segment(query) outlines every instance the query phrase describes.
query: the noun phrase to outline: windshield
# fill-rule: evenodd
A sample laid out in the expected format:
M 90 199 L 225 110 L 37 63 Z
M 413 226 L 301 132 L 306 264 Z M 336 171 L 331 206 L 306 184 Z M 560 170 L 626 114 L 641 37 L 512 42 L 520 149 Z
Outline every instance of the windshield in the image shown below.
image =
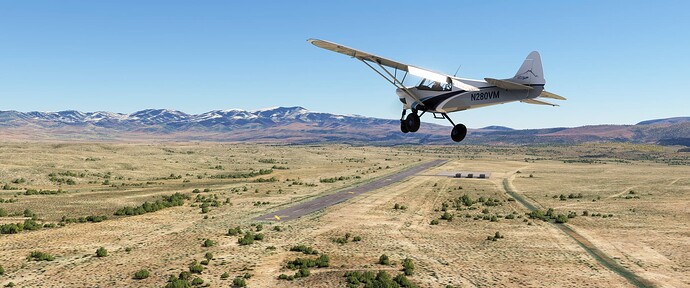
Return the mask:
M 448 84 L 444 83 L 443 84 L 435 81 L 424 79 L 423 79 L 417 87 L 417 88 L 421 90 L 442 91 L 450 91 L 452 87 Z

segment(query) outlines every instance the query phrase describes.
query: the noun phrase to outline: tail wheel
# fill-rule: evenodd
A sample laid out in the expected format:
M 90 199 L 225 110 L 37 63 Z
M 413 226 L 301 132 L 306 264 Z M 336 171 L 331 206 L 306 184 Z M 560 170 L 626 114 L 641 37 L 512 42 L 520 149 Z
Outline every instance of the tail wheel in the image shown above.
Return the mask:
M 451 137 L 453 141 L 458 142 L 462 141 L 465 137 L 467 133 L 467 129 L 465 125 L 461 124 L 456 124 L 453 128 L 451 132 Z
M 402 133 L 408 133 L 409 131 L 405 120 L 400 120 L 400 128 Z
M 407 116 L 405 120 L 405 125 L 406 125 L 409 132 L 417 132 L 420 126 L 420 118 L 416 113 L 412 113 Z

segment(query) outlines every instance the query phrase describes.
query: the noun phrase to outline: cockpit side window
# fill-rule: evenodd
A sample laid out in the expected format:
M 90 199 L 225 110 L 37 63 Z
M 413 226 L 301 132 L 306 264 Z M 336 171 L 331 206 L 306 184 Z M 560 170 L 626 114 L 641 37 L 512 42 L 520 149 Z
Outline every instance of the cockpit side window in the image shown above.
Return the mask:
M 416 87 L 421 90 L 440 91 L 449 91 L 451 90 L 451 86 L 447 84 L 429 80 L 425 79 L 420 82 L 420 84 Z

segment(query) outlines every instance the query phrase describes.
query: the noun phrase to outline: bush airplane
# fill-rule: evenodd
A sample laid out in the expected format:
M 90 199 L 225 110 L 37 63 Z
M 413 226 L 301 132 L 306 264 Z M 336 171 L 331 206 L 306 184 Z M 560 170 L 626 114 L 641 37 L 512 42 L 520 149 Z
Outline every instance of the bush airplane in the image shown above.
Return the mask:
M 437 119 L 447 119 L 453 126 L 451 133 L 451 139 L 456 142 L 461 142 L 465 137 L 468 129 L 462 124 L 456 124 L 449 118 L 448 113 L 499 104 L 518 101 L 531 104 L 558 106 L 540 99 L 545 98 L 561 100 L 566 100 L 566 98 L 544 90 L 545 82 L 540 55 L 537 51 L 531 52 L 526 58 L 516 74 L 511 78 L 504 79 L 486 78 L 479 80 L 460 78 L 402 63 L 327 41 L 315 39 L 307 39 L 311 44 L 324 49 L 350 56 L 359 60 L 396 87 L 396 93 L 403 105 L 400 128 L 403 133 L 416 132 L 420 126 L 420 117 L 429 111 Z M 403 83 L 408 74 L 422 78 L 417 86 L 405 86 Z M 398 78 L 398 70 L 403 71 L 402 78 Z M 412 112 L 407 115 L 407 109 Z

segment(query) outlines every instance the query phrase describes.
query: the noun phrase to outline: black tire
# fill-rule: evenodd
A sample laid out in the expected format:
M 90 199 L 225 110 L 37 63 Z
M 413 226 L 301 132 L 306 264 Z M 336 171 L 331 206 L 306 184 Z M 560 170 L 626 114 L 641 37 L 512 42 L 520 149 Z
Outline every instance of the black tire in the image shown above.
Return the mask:
M 451 132 L 451 137 L 453 141 L 458 142 L 462 141 L 465 137 L 467 133 L 467 129 L 465 125 L 461 124 L 456 124 L 453 128 Z
M 409 131 L 406 124 L 406 121 L 402 120 L 400 120 L 400 129 L 402 133 L 408 133 Z
M 405 120 L 407 128 L 408 128 L 409 132 L 417 132 L 420 127 L 420 117 L 414 113 L 408 115 Z

